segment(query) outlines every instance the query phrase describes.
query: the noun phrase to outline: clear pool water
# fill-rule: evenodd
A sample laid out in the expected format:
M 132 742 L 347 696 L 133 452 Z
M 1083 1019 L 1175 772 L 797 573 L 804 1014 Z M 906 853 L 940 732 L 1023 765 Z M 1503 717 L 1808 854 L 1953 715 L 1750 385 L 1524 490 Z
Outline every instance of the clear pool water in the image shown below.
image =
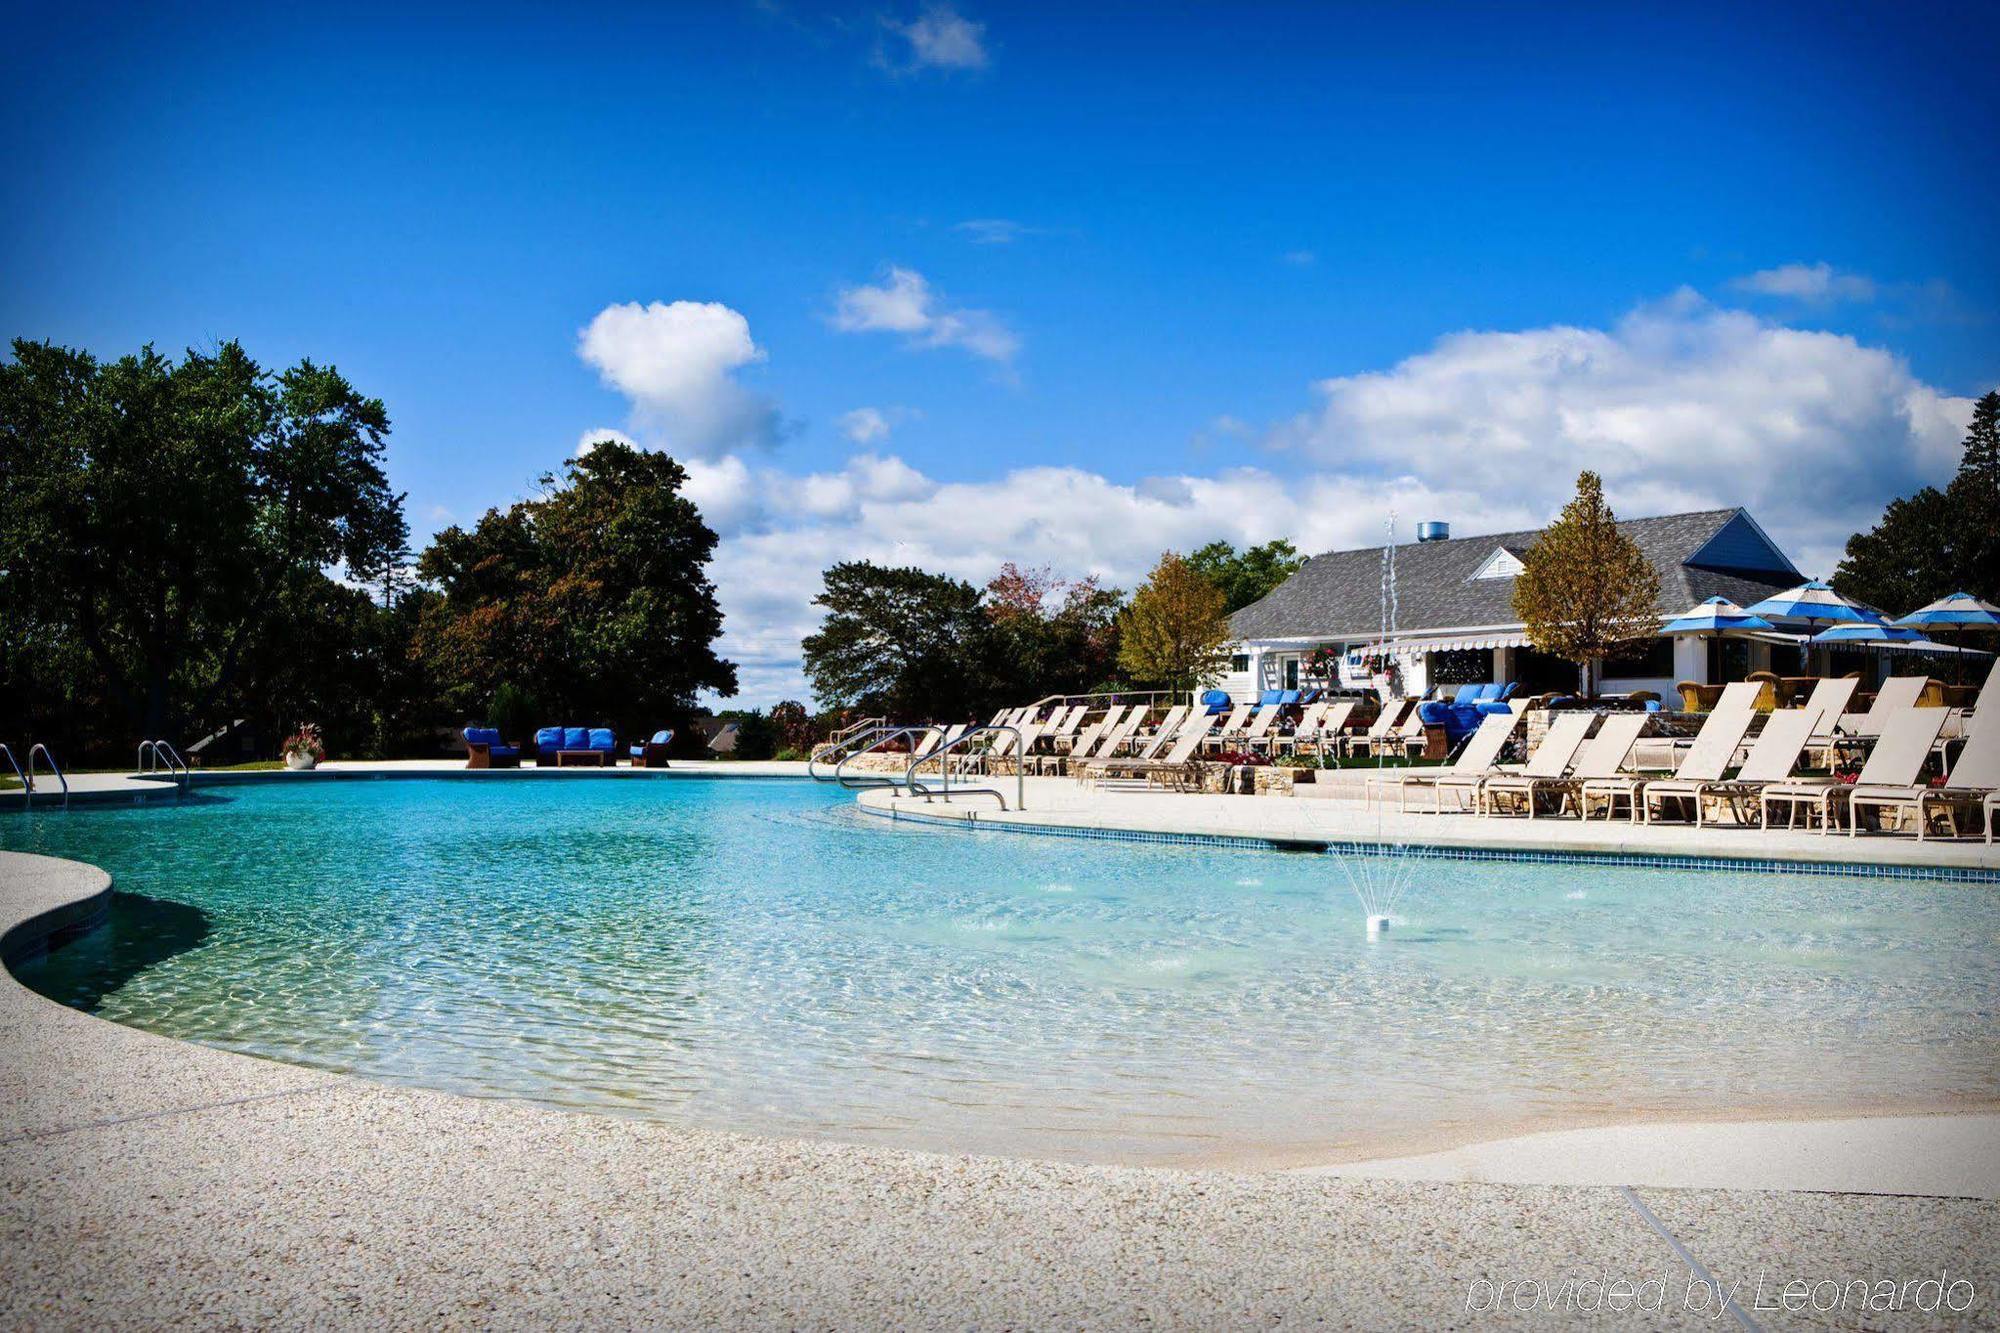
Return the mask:
M 0 846 L 87 859 L 112 870 L 121 893 L 110 925 L 20 970 L 29 985 L 107 1018 L 202 1043 L 382 1080 L 745 1131 L 1091 1160 L 1272 1163 L 1389 1150 L 1537 1125 L 1641 1114 L 1884 1108 L 1992 1100 L 2000 1089 L 2000 896 L 1989 886 L 1494 863 L 1422 862 L 1390 940 L 1370 945 L 1343 871 L 1330 856 L 1121 843 L 899 826 L 859 814 L 841 794 L 800 782 L 676 780 L 302 782 L 226 789 L 187 803 L 0 817 Z

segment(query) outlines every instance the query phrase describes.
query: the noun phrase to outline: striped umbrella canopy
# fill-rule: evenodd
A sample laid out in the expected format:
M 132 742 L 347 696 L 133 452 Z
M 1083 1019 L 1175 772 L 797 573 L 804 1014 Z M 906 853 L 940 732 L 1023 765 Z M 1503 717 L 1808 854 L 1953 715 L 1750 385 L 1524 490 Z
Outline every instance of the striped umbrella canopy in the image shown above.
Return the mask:
M 1926 642 L 1920 631 L 1887 623 L 1875 618 L 1864 622 L 1835 625 L 1812 636 L 1811 642 L 1823 644 L 1840 643 L 1888 643 L 1911 644 Z
M 1864 608 L 1839 594 L 1823 581 L 1813 580 L 1794 588 L 1774 595 L 1747 607 L 1747 613 L 1775 620 L 1802 621 L 1815 624 L 1867 623 L 1873 618 Z
M 1749 612 L 1729 599 L 1718 595 L 1711 597 L 1665 625 L 1662 632 L 1669 635 L 1692 634 L 1718 634 L 1731 631 L 1770 630 L 1775 628 L 1771 622 Z
M 1915 626 L 1935 628 L 2000 628 L 2000 608 L 1961 590 L 1895 620 L 1897 626 Z

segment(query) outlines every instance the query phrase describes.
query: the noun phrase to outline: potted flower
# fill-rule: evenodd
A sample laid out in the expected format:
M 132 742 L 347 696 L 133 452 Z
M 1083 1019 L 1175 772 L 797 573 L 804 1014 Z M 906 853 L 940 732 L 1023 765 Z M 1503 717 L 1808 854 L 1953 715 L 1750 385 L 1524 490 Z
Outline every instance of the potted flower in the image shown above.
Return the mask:
M 286 738 L 281 749 L 288 769 L 297 771 L 313 769 L 325 753 L 319 728 L 316 724 L 302 723 L 294 734 Z

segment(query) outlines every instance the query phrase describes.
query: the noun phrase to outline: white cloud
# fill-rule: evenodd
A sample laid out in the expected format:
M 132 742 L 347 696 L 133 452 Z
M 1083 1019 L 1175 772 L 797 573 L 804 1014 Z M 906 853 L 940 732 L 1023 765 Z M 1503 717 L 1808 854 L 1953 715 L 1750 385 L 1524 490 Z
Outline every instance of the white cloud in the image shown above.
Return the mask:
M 1810 265 L 1794 263 L 1762 270 L 1733 279 L 1729 284 L 1733 289 L 1763 296 L 1782 298 L 1817 304 L 1828 304 L 1840 301 L 1869 302 L 1878 296 L 1878 285 L 1868 276 L 1838 271 L 1824 261 Z
M 889 267 L 881 284 L 850 286 L 839 292 L 832 324 L 844 332 L 885 332 L 905 334 L 914 346 L 926 347 L 958 346 L 979 357 L 1008 364 L 1019 349 L 1019 338 L 987 310 L 949 308 L 919 272 L 899 266 Z
M 907 41 L 908 50 L 899 67 L 910 69 L 968 70 L 984 68 L 990 60 L 984 42 L 985 24 L 965 19 L 950 4 L 929 4 L 909 23 L 885 20 L 886 27 Z M 886 59 L 883 64 L 898 67 Z
M 872 407 L 860 407 L 843 414 L 838 420 L 842 434 L 851 441 L 858 444 L 869 444 L 886 437 L 891 433 L 892 425 L 887 415 L 879 409 Z
M 1560 504 L 1581 468 L 1599 471 L 1619 512 L 1634 516 L 1701 507 L 1747 505 L 1807 572 L 1830 573 L 1846 534 L 1872 523 L 1887 499 L 1949 474 L 1957 459 L 1970 400 L 1947 397 L 1915 378 L 1899 356 L 1841 335 L 1795 329 L 1713 305 L 1685 290 L 1666 301 L 1638 308 L 1610 330 L 1558 326 L 1515 332 L 1458 332 L 1386 371 L 1329 379 L 1317 385 L 1320 405 L 1277 431 L 1273 441 L 1318 462 L 1353 469 L 1406 471 L 1436 483 L 1455 482 L 1504 505 L 1546 515 Z
M 752 338 L 746 317 L 723 304 L 683 301 L 608 305 L 578 335 L 578 355 L 598 370 L 604 383 L 632 401 L 631 427 L 638 436 L 685 456 L 701 456 L 771 441 L 778 430 L 774 407 L 736 381 L 733 373 L 766 357 Z
M 1919 381 L 1896 355 L 1849 338 L 1791 328 L 1681 293 L 1602 329 L 1565 326 L 1445 335 L 1426 351 L 1381 371 L 1320 381 L 1312 408 L 1268 433 L 1276 450 L 1267 466 L 1117 480 L 1077 467 L 1033 467 L 973 480 L 941 480 L 881 450 L 858 451 L 835 470 L 801 473 L 731 455 L 689 462 L 689 493 L 722 537 L 713 570 L 727 618 L 720 651 L 739 664 L 743 699 L 755 705 L 806 694 L 797 644 L 817 626 L 821 570 L 844 558 L 914 565 L 982 583 L 1008 560 L 1134 587 L 1161 552 L 1224 539 L 1243 545 L 1285 536 L 1308 552 L 1378 543 L 1391 508 L 1405 532 L 1423 518 L 1449 519 L 1459 535 L 1540 526 L 1562 505 L 1583 467 L 1604 475 L 1612 502 L 1626 517 L 1745 504 L 1808 573 L 1829 573 L 1847 533 L 1874 522 L 1887 499 L 1951 474 L 1972 405 Z M 920 333 L 929 297 L 875 312 L 898 332 Z M 1204 428 L 1220 439 L 1244 434 L 1249 423 L 1219 416 Z M 1004 457 L 1010 441 L 995 436 L 979 452 Z
M 638 447 L 636 441 L 625 432 L 617 429 L 600 427 L 584 431 L 579 437 L 572 457 L 581 457 L 601 442 L 610 441 L 623 444 L 629 447 Z

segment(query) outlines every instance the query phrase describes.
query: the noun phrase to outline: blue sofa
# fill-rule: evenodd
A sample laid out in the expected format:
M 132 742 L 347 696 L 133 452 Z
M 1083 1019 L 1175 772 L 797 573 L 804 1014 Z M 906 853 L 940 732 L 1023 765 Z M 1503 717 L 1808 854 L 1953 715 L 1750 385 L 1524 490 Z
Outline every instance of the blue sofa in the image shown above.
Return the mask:
M 1425 725 L 1443 727 L 1448 744 L 1453 744 L 1476 729 L 1486 715 L 1508 711 L 1508 701 L 1519 687 L 1515 682 L 1459 685 L 1449 702 L 1441 699 L 1428 701 L 1419 705 L 1419 716 Z
M 461 731 L 468 750 L 468 768 L 475 769 L 518 767 L 520 760 L 520 747 L 504 743 L 501 732 L 496 728 L 469 726 Z
M 594 728 L 554 726 L 539 729 L 536 734 L 537 766 L 616 766 L 616 747 L 615 734 L 608 728 Z

